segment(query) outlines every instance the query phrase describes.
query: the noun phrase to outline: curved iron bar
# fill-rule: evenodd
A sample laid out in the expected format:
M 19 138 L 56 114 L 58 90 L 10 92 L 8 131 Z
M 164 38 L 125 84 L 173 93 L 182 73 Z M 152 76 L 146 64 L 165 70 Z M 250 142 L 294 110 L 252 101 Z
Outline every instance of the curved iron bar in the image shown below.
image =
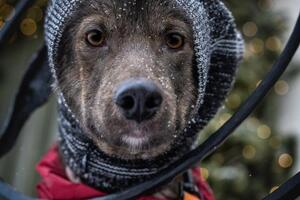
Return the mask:
M 17 191 L 10 186 L 0 180 L 0 199 L 15 200 L 35 200 L 29 197 L 24 196 L 23 194 Z
M 298 172 L 298 173 L 287 181 L 279 188 L 272 193 L 270 194 L 262 200 L 293 200 L 299 196 L 300 190 L 300 172 Z
M 277 81 L 286 69 L 299 46 L 300 40 L 300 13 L 295 26 L 295 27 L 284 50 L 266 77 L 256 89 L 241 106 L 235 114 L 218 130 L 202 144 L 194 150 L 190 152 L 167 168 L 162 171 L 154 178 L 142 184 L 133 187 L 121 192 L 113 194 L 101 198 L 97 198 L 94 200 L 127 200 L 134 199 L 145 193 L 149 192 L 169 181 L 178 175 L 184 172 L 197 163 L 216 150 L 232 133 L 251 113 Z M 282 192 L 281 199 L 288 200 L 288 198 L 291 194 L 291 190 L 287 190 L 289 186 L 295 186 L 298 190 L 297 195 L 300 195 L 299 184 L 293 185 L 293 182 L 288 182 L 286 187 L 285 183 L 280 190 Z M 276 193 L 268 197 L 268 200 L 276 200 Z M 294 179 L 300 179 L 297 175 Z
M 18 92 L 16 96 L 11 115 L 9 117 L 7 122 L 3 128 L 0 132 L 0 158 L 10 151 L 14 145 L 24 124 L 29 117 L 33 112 L 35 110 L 46 102 L 51 92 L 50 81 L 51 83 L 51 74 L 48 66 L 47 59 L 47 50 L 45 45 L 33 58 L 31 63 L 25 74 Z
M 20 0 L 18 4 L 16 6 L 14 15 L 11 20 L 7 21 L 4 26 L 1 30 L 0 33 L 0 45 L 2 45 L 10 36 L 12 32 L 17 26 L 21 19 L 23 14 L 30 6 L 34 4 L 35 1 L 31 0 Z
M 272 87 L 284 72 L 290 62 L 298 47 L 300 42 L 300 14 L 295 27 L 295 28 L 283 52 L 280 56 L 267 76 L 248 99 L 246 101 L 232 117 L 232 118 L 202 144 L 194 150 L 185 155 L 185 156 L 172 164 L 171 166 L 160 172 L 158 176 L 151 180 L 128 189 L 122 192 L 95 199 L 96 200 L 128 200 L 133 199 L 169 181 L 174 177 L 182 173 L 211 153 L 216 150 L 248 116 Z M 280 200 L 278 199 L 287 200 L 292 199 L 300 195 L 300 173 L 290 179 L 277 190 L 266 197 L 265 200 Z M 16 191 L 10 186 L 0 180 L 0 197 L 8 199 L 33 200 L 34 198 L 26 197 Z M 45 96 L 38 96 L 40 98 L 44 100 Z M 37 102 L 44 103 L 43 101 Z

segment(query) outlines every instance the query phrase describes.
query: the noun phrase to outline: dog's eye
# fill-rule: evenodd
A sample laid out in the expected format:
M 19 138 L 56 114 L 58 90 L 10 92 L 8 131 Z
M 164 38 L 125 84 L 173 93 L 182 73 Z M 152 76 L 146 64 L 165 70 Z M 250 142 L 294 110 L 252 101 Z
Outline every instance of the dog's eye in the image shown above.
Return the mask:
M 105 33 L 103 31 L 95 29 L 96 30 L 92 30 L 88 32 L 87 31 L 86 38 L 86 42 L 90 45 L 94 47 L 99 47 L 104 45 L 105 41 Z
M 181 35 L 177 33 L 169 33 L 171 34 L 167 34 L 165 39 L 166 41 L 167 46 L 172 49 L 177 49 L 181 48 L 184 44 L 184 37 Z

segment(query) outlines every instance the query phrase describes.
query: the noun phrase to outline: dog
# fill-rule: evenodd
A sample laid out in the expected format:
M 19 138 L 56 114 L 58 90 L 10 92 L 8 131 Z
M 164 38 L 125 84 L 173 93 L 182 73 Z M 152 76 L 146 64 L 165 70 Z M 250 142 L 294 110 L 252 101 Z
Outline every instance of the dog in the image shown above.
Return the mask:
M 64 12 L 55 1 L 48 11 L 46 30 L 50 61 L 55 80 L 54 89 L 58 95 L 66 117 L 62 117 L 61 154 L 63 158 L 67 175 L 74 182 L 82 182 L 97 188 L 101 187 L 94 178 L 98 176 L 109 176 L 109 185 L 117 185 L 115 179 L 108 170 L 99 174 L 87 175 L 78 166 L 83 162 L 97 153 L 92 153 L 87 157 L 88 149 L 79 160 L 72 150 L 76 145 L 69 147 L 74 142 L 85 136 L 94 148 L 94 152 L 101 152 L 100 156 L 93 157 L 93 163 L 104 154 L 106 159 L 102 159 L 99 165 L 107 160 L 120 160 L 118 167 L 131 165 L 138 168 L 133 170 L 129 167 L 128 174 L 145 170 L 139 168 L 139 163 L 150 165 L 147 169 L 147 178 L 152 171 L 168 164 L 174 158 L 178 158 L 190 149 L 199 131 L 217 111 L 231 87 L 236 67 L 241 57 L 242 41 L 236 30 L 230 14 L 219 1 L 193 1 L 189 4 L 183 1 L 165 0 L 128 0 L 91 0 L 78 3 L 71 15 L 58 24 L 54 12 Z M 177 179 L 170 184 L 162 189 L 156 195 L 161 196 L 167 195 L 171 199 L 178 199 Z M 80 129 L 81 136 L 66 142 L 66 138 L 77 135 Z M 209 19 L 216 14 L 214 9 L 219 9 L 221 14 L 211 20 Z M 64 129 L 70 121 L 76 123 L 76 128 L 71 125 Z M 200 18 L 195 24 L 191 16 Z M 54 45 L 55 37 L 59 37 L 58 45 Z M 136 184 L 144 180 L 134 177 Z M 63 3 L 71 13 L 68 3 Z M 188 129 L 195 130 L 188 136 Z M 60 30 L 54 30 L 56 26 L 60 26 Z M 222 19 L 221 24 L 215 22 Z M 215 67 L 209 70 L 209 65 Z M 78 145 L 85 143 L 81 140 Z M 200 12 L 199 16 L 193 12 Z M 75 157 L 69 159 L 70 154 Z M 111 163 L 104 165 L 110 167 Z M 108 189 L 109 192 L 116 189 Z M 128 184 L 125 188 L 133 184 Z

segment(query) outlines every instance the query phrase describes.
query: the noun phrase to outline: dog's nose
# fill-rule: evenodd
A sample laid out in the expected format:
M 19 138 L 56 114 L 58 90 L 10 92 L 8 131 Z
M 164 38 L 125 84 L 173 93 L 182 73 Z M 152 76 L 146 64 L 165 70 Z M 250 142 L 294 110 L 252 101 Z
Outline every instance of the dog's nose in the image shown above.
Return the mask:
M 147 80 L 140 79 L 134 80 L 125 81 L 117 90 L 115 98 L 115 102 L 122 111 L 124 116 L 128 119 L 137 121 L 139 123 L 148 119 L 152 118 L 161 106 L 163 100 L 160 89 L 151 81 Z

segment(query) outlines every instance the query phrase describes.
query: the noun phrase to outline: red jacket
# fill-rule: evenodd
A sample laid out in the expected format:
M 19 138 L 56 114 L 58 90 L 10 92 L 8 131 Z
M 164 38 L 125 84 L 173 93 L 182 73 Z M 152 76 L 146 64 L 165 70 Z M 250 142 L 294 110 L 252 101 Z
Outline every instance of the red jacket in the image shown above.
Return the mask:
M 49 151 L 42 159 L 38 164 L 36 168 L 42 178 L 41 182 L 37 185 L 37 189 L 39 198 L 43 199 L 60 200 L 80 200 L 94 198 L 99 197 L 107 195 L 102 192 L 83 184 L 73 183 L 68 179 L 65 173 L 65 170 L 60 159 L 57 144 L 49 150 Z M 208 185 L 203 179 L 200 174 L 200 170 L 195 168 L 193 171 L 195 182 L 204 197 L 204 200 L 214 200 L 213 195 Z M 141 197 L 137 200 L 168 200 L 166 199 L 160 199 L 156 197 L 146 196 L 145 197 Z M 188 193 L 185 198 L 193 200 Z

